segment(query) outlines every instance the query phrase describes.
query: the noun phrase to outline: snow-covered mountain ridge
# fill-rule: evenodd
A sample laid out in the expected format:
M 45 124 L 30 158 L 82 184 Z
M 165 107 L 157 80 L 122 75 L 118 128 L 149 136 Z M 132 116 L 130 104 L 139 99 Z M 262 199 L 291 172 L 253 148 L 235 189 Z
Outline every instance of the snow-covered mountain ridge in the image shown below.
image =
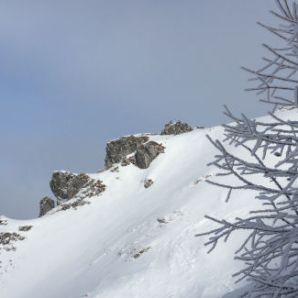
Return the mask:
M 58 212 L 59 207 L 41 218 L 23 221 L 0 217 L 0 224 L 0 285 L 0 298 L 77 298 L 81 297 L 104 298 L 198 298 L 216 298 L 221 297 L 239 287 L 231 276 L 241 264 L 233 260 L 233 254 L 243 238 L 241 234 L 234 235 L 228 243 L 220 245 L 210 256 L 204 244 L 206 238 L 199 238 L 194 235 L 211 229 L 215 225 L 203 217 L 207 214 L 220 218 L 231 219 L 245 214 L 257 203 L 253 199 L 253 193 L 249 192 L 234 193 L 228 205 L 225 201 L 227 196 L 225 190 L 207 184 L 204 179 L 214 177 L 217 171 L 214 167 L 206 165 L 214 158 L 216 151 L 207 139 L 206 133 L 214 139 L 223 139 L 223 127 L 198 129 L 179 135 L 147 135 L 151 141 L 164 145 L 164 153 L 158 155 L 147 169 L 141 169 L 132 164 L 126 166 L 116 165 L 100 173 L 88 174 L 92 179 L 102 181 L 107 188 L 102 192 L 87 199 L 85 205 Z M 297 110 L 278 112 L 285 119 L 298 119 Z M 143 187 L 146 181 L 154 182 L 148 188 Z M 261 119 L 270 121 L 268 116 Z

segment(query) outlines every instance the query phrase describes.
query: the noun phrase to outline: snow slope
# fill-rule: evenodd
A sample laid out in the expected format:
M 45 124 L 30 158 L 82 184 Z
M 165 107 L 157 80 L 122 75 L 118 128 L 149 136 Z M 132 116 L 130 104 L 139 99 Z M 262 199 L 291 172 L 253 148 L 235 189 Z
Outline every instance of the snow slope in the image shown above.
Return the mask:
M 240 268 L 241 264 L 233 260 L 233 253 L 244 235 L 237 234 L 226 244 L 222 244 L 209 256 L 203 243 L 208 239 L 193 237 L 197 233 L 208 231 L 214 224 L 204 218 L 205 214 L 228 219 L 245 214 L 257 203 L 252 200 L 253 193 L 235 193 L 229 203 L 225 203 L 226 191 L 205 183 L 204 179 L 217 173 L 215 168 L 206 166 L 216 152 L 204 135 L 208 134 L 215 138 L 222 139 L 223 129 L 219 127 L 209 129 L 199 129 L 177 136 L 167 136 L 151 135 L 150 139 L 163 143 L 166 149 L 146 170 L 141 170 L 133 165 L 123 167 L 119 166 L 119 172 L 105 171 L 90 176 L 101 180 L 107 185 L 107 190 L 98 196 L 89 199 L 90 204 L 74 209 L 53 213 L 37 219 L 25 221 L 1 218 L 7 220 L 7 225 L 0 225 L 0 232 L 17 232 L 26 238 L 15 243 L 16 250 L 6 251 L 0 248 L 0 298 L 77 298 L 82 297 L 105 298 L 218 298 L 237 288 L 231 275 Z M 298 116 L 297 111 L 282 112 L 283 118 Z M 148 189 L 144 188 L 144 179 L 152 179 L 155 183 Z M 25 232 L 18 232 L 19 226 L 32 225 L 32 229 Z

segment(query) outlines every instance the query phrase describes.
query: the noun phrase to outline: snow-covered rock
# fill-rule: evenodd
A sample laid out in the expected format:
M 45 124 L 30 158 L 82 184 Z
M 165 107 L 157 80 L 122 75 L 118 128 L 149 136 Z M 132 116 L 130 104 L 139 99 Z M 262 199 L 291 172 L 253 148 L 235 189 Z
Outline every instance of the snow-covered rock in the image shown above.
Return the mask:
M 192 131 L 193 129 L 189 124 L 179 121 L 175 122 L 169 121 L 171 122 L 167 123 L 161 133 L 161 135 L 177 135 Z
M 141 169 L 145 169 L 149 167 L 151 163 L 159 154 L 164 152 L 164 147 L 163 145 L 153 141 L 149 141 L 149 137 L 144 135 L 140 136 L 133 136 L 123 137 L 117 140 L 112 141 L 107 144 L 106 148 L 106 152 L 105 165 L 107 169 L 111 168 L 114 164 L 121 163 L 122 166 L 126 166 L 130 164 L 134 164 L 136 166 Z
M 97 195 L 105 190 L 106 186 L 102 182 L 101 180 L 97 179 L 93 179 L 88 175 L 84 173 L 77 174 L 69 172 L 63 171 L 57 171 L 53 173 L 52 178 L 50 182 L 50 187 L 53 193 L 57 199 L 59 204 L 65 202 L 74 198 L 83 199 Z
M 165 153 L 164 152 L 165 147 L 163 145 L 153 141 L 150 141 L 146 143 L 139 146 L 138 147 L 135 154 L 134 159 L 134 164 L 141 169 L 147 169 L 155 158 L 161 153 Z
M 106 153 L 105 164 L 106 168 L 110 168 L 113 164 L 122 162 L 127 159 L 127 156 L 135 152 L 139 146 L 145 143 L 149 140 L 149 136 L 136 136 L 130 135 L 132 136 L 123 137 L 112 141 L 107 143 L 106 149 Z
M 50 182 L 50 187 L 53 193 L 57 199 L 62 200 L 68 200 L 74 198 L 77 194 L 85 185 L 89 180 L 90 178 L 85 174 L 76 174 L 68 172 L 62 171 L 57 171 L 53 173 L 52 178 Z

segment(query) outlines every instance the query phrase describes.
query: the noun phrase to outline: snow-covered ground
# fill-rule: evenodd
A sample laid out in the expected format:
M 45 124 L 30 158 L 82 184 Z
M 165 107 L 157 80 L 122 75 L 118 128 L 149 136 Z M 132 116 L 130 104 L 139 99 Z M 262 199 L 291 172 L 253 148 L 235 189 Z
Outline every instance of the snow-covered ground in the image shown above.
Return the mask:
M 209 256 L 205 247 L 206 237 L 198 238 L 193 235 L 210 229 L 215 225 L 203 217 L 207 214 L 220 218 L 232 219 L 245 214 L 258 203 L 253 200 L 253 193 L 246 192 L 234 193 L 230 202 L 226 203 L 226 191 L 208 184 L 204 180 L 215 175 L 217 170 L 213 167 L 207 167 L 207 163 L 213 160 L 216 151 L 206 138 L 206 133 L 215 138 L 222 139 L 223 129 L 219 127 L 207 129 L 197 129 L 191 132 L 176 136 L 166 136 L 152 135 L 151 139 L 164 144 L 165 152 L 157 157 L 147 170 L 142 170 L 132 165 L 125 167 L 119 166 L 119 172 L 110 170 L 95 174 L 90 174 L 91 178 L 101 179 L 108 188 L 99 196 L 88 199 L 91 204 L 50 214 L 38 219 L 22 221 L 1 217 L 1 220 L 8 220 L 6 225 L 0 225 L 0 232 L 16 232 L 26 239 L 14 243 L 15 250 L 6 251 L 0 248 L 0 298 L 77 298 L 81 297 L 108 298 L 218 298 L 237 288 L 231 275 L 242 265 L 233 259 L 233 254 L 244 236 L 236 233 L 227 244 L 220 243 L 217 249 Z M 283 117 L 297 117 L 297 111 L 283 112 Z M 147 179 L 152 179 L 154 184 L 146 189 L 143 182 Z M 18 231 L 19 226 L 33 225 L 29 231 Z

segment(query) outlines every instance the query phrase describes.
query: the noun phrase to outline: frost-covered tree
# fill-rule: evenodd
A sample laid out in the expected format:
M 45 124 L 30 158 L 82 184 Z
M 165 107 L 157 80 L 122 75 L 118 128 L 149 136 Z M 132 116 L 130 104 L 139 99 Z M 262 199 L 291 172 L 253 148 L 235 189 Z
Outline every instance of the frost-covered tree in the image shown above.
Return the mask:
M 264 57 L 263 59 L 265 63 L 263 67 L 257 70 L 253 70 L 243 67 L 243 69 L 254 75 L 251 81 L 256 81 L 259 83 L 253 88 L 246 89 L 249 91 L 258 91 L 258 94 L 262 95 L 261 101 L 280 106 L 297 106 L 298 102 L 298 80 L 297 76 L 298 58 L 298 21 L 297 17 L 298 11 L 298 4 L 293 1 L 290 9 L 289 1 L 276 0 L 278 11 L 271 11 L 272 14 L 282 22 L 278 27 L 274 27 L 258 23 L 261 26 L 265 28 L 279 38 L 283 42 L 284 47 L 278 48 L 274 48 L 266 44 L 263 45 L 271 55 L 270 57 Z
M 198 236 L 209 235 L 209 239 L 206 245 L 210 247 L 210 252 L 215 248 L 220 240 L 227 241 L 230 235 L 236 231 L 242 230 L 246 232 L 247 237 L 235 255 L 236 259 L 243 261 L 243 269 L 235 274 L 239 280 L 244 279 L 251 283 L 251 287 L 240 297 L 298 297 L 298 158 L 298 119 L 285 119 L 281 113 L 271 112 L 265 121 L 251 120 L 244 115 L 240 117 L 234 116 L 227 108 L 225 114 L 232 120 L 232 124 L 224 125 L 226 139 L 222 141 L 209 139 L 219 151 L 211 164 L 216 166 L 219 170 L 217 177 L 207 182 L 226 189 L 228 200 L 233 195 L 234 191 L 249 191 L 253 199 L 258 200 L 261 206 L 259 210 L 252 210 L 248 216 L 239 218 L 232 221 L 207 217 L 218 224 L 218 228 Z M 260 100 L 274 105 L 274 110 L 285 109 L 296 109 L 298 101 L 298 5 L 294 1 L 276 0 L 277 10 L 271 12 L 278 20 L 280 24 L 275 27 L 259 24 L 281 39 L 284 44 L 283 48 L 274 48 L 264 44 L 269 53 L 268 57 L 263 58 L 265 65 L 261 69 L 255 70 L 243 68 L 253 75 L 252 81 L 256 82 L 255 87 L 247 90 L 256 91 L 261 96 Z M 239 148 L 238 155 L 231 153 L 230 146 L 235 146 Z M 224 181 L 235 181 L 232 186 Z M 223 178 L 228 176 L 232 179 Z

